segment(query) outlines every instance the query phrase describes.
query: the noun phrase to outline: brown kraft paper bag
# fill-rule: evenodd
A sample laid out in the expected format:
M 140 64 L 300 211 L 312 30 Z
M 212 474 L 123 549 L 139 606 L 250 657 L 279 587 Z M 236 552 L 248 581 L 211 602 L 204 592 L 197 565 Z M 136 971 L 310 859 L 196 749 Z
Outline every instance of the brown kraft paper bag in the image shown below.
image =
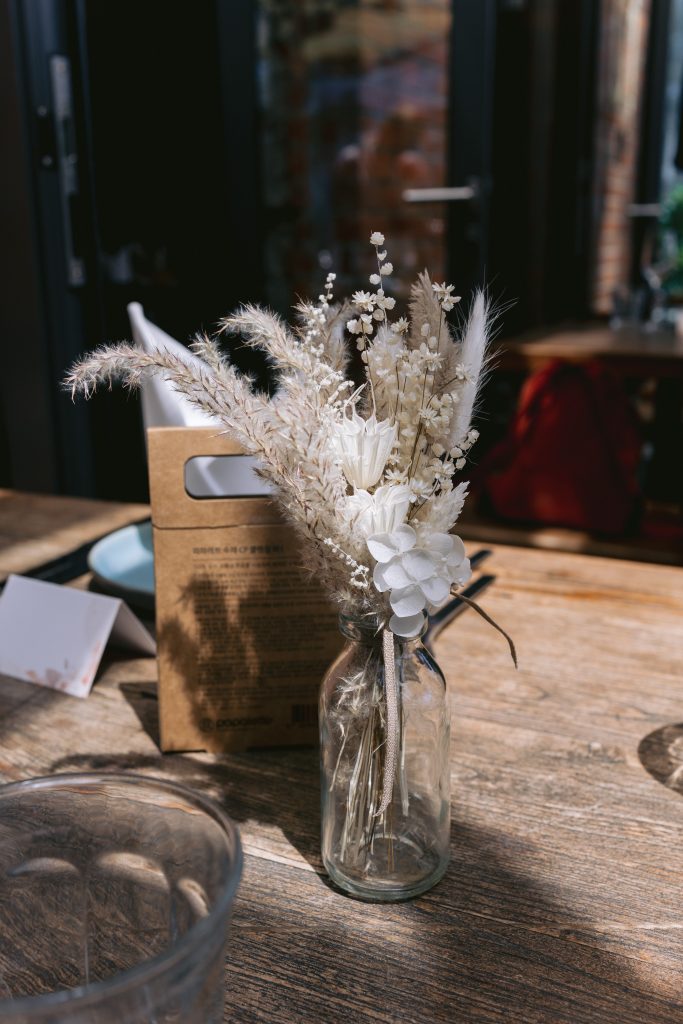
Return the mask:
M 154 546 L 161 748 L 165 751 L 198 750 L 217 752 L 275 745 L 306 745 L 316 743 L 318 687 L 325 670 L 341 648 L 336 612 L 316 581 L 307 579 L 301 570 L 305 560 L 294 532 L 267 496 L 193 498 L 185 488 L 186 462 L 197 456 L 243 457 L 240 447 L 211 428 L 153 428 L 147 431 Z

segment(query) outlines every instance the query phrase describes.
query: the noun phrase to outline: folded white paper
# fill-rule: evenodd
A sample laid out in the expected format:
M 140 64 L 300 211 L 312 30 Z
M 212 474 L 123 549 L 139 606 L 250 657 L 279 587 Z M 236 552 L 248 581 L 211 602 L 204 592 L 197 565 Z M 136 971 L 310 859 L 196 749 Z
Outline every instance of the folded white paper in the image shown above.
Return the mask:
M 145 427 L 164 426 L 215 426 L 219 431 L 223 428 L 220 420 L 205 413 L 182 395 L 175 391 L 166 378 L 160 375 L 147 375 L 144 380 L 142 388 L 142 408 Z M 141 303 L 129 303 L 127 310 L 134 341 L 149 355 L 165 350 L 189 365 L 197 367 L 205 365 L 202 360 L 145 317 Z
M 154 639 L 125 603 L 119 599 L 11 574 L 0 597 L 0 673 L 61 691 L 79 697 L 87 697 L 108 641 L 150 656 L 157 652 Z
M 186 490 L 194 497 L 253 496 L 271 493 L 272 488 L 253 472 L 258 461 L 251 456 L 244 455 L 230 458 L 212 457 L 194 458 L 185 467 Z M 224 429 L 221 420 L 202 411 L 177 392 L 162 374 L 145 375 L 142 385 L 142 408 L 144 427 L 183 426 L 215 426 L 218 433 Z M 191 366 L 208 368 L 202 360 L 145 317 L 141 303 L 130 303 L 127 308 L 134 342 L 150 355 L 165 350 Z

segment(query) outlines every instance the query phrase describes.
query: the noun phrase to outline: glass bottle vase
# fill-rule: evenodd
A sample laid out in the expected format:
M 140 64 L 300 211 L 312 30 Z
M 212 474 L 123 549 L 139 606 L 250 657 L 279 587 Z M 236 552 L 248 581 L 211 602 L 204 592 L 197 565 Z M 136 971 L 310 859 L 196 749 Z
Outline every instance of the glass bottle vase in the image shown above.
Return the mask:
M 381 811 L 387 743 L 387 701 L 382 631 L 371 621 L 340 615 L 340 629 L 348 642 L 323 679 L 320 696 L 322 848 L 323 863 L 331 879 L 343 890 L 362 899 L 386 901 L 404 900 L 426 891 L 442 877 L 449 859 L 450 827 L 449 713 L 444 675 L 419 638 L 408 640 L 394 636 L 394 658 L 397 704 L 397 752 L 391 800 Z

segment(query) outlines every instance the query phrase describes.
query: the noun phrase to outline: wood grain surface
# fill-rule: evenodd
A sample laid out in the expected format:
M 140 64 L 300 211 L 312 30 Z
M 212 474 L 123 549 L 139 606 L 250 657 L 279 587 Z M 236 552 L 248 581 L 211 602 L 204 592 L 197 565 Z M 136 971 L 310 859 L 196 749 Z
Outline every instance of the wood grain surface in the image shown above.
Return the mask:
M 22 573 L 92 541 L 110 531 L 142 518 L 149 512 L 148 506 L 139 504 L 123 504 L 83 499 L 31 494 L 0 489 L 0 576 L 3 580 L 9 573 Z
M 451 864 L 441 884 L 415 901 L 393 906 L 361 904 L 338 893 L 327 883 L 318 857 L 318 758 L 315 750 L 266 750 L 237 755 L 159 754 L 154 662 L 110 657 L 86 702 L 0 677 L 0 777 L 5 781 L 80 769 L 132 770 L 176 779 L 215 796 L 239 824 L 246 853 L 244 876 L 237 900 L 228 961 L 225 1022 L 284 1024 L 430 1022 L 561 1024 L 650 1024 L 683 1021 L 681 970 L 683 934 L 683 569 L 498 546 L 485 567 L 499 577 L 481 603 L 516 639 L 521 669 L 513 671 L 504 641 L 473 613 L 461 616 L 435 641 L 435 652 L 448 678 L 452 713 L 453 826 Z M 63 506 L 72 543 L 83 503 Z M 0 550 L 0 571 L 17 562 L 13 543 Z M 55 537 L 58 499 L 45 499 Z M 16 522 L 12 534 L 25 556 L 31 553 Z M 93 523 L 86 510 L 81 541 Z M 111 506 L 114 526 L 123 508 Z

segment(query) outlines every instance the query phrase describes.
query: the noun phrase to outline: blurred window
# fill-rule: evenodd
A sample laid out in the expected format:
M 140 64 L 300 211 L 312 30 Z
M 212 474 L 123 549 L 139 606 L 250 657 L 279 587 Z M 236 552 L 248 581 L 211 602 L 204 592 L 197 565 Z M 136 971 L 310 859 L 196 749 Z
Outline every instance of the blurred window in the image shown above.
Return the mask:
M 441 281 L 446 273 L 446 224 L 443 204 L 408 203 L 404 198 L 405 189 L 447 185 L 450 0 L 416 0 L 346 3 L 311 0 L 298 4 L 261 1 L 259 8 L 258 48 L 265 211 L 265 247 L 268 299 L 278 309 L 288 309 L 295 294 L 317 296 L 327 270 L 337 271 L 336 294 L 366 286 L 367 276 L 376 270 L 368 240 L 372 231 L 383 231 L 396 272 L 392 290 L 403 287 L 425 266 Z

